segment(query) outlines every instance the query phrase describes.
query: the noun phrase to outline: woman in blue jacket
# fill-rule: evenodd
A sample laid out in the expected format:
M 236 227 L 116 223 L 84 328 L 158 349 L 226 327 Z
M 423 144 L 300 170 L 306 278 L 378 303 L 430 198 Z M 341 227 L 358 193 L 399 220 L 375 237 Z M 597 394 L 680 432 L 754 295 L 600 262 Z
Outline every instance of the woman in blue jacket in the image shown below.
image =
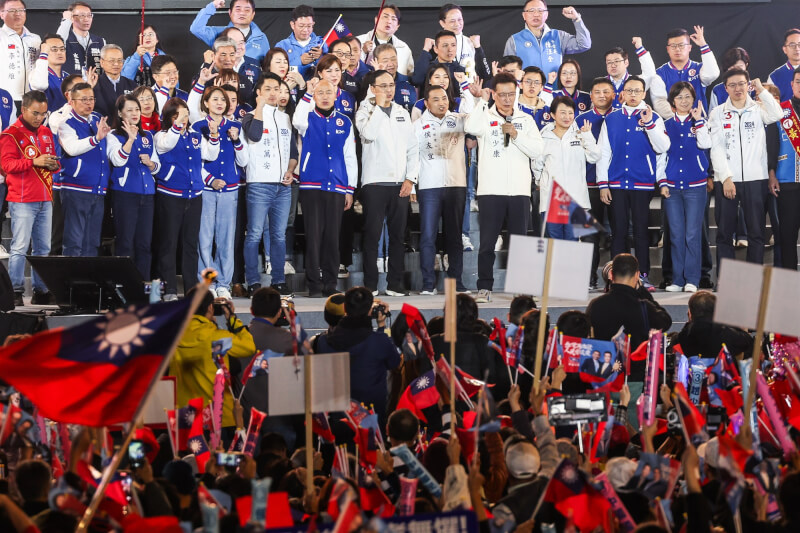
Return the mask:
M 326 54 L 319 59 L 315 73 L 316 77 L 327 80 L 337 88 L 336 93 L 336 100 L 334 106 L 336 111 L 346 116 L 352 121 L 354 121 L 356 105 L 354 96 L 342 88 L 342 64 L 339 58 L 332 54 Z
M 116 232 L 115 255 L 131 257 L 145 280 L 150 278 L 151 270 L 151 247 L 154 215 L 155 175 L 160 167 L 159 157 L 154 148 L 153 134 L 142 129 L 140 104 L 131 93 L 119 97 L 116 102 L 111 134 L 107 138 L 107 154 L 112 167 L 110 188 L 112 192 L 112 210 Z
M 186 102 L 174 96 L 167 101 L 162 112 L 162 125 L 154 140 L 161 164 L 161 168 L 157 176 L 156 193 L 156 218 L 158 226 L 158 272 L 166 284 L 164 300 L 168 301 L 177 300 L 176 257 L 179 240 L 182 246 L 182 271 L 184 288 L 188 289 L 197 284 L 198 246 L 202 208 L 203 178 L 203 161 L 213 161 L 218 157 L 220 149 L 220 137 L 218 125 L 213 119 L 207 120 L 208 135 L 204 136 L 189 125 L 189 110 Z
M 146 25 L 143 32 L 139 32 L 137 44 L 135 50 L 125 61 L 121 73 L 121 75 L 136 82 L 137 85 L 150 87 L 155 83 L 150 66 L 153 58 L 159 55 L 163 55 L 166 53 L 161 49 L 156 29 L 151 25 Z

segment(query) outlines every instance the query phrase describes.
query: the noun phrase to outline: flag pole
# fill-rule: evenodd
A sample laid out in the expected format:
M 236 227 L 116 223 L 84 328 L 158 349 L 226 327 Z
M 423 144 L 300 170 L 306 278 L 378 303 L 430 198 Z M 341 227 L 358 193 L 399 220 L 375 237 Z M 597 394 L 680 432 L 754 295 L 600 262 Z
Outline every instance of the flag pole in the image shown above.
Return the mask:
M 333 31 L 336 25 L 342 17 L 342 14 L 339 14 L 336 20 L 329 31 L 326 34 L 323 39 L 323 43 L 327 43 L 328 38 Z
M 445 278 L 445 323 L 444 340 L 449 343 L 450 349 L 450 412 L 451 416 L 450 425 L 451 439 L 455 434 L 456 415 L 455 384 L 456 361 L 455 361 L 457 337 L 456 304 L 456 282 L 455 278 Z
M 377 38 L 376 34 L 378 22 L 380 19 L 383 10 L 385 5 L 386 0 L 382 0 L 381 5 L 377 14 L 373 28 L 372 35 L 372 39 L 371 39 L 376 45 L 377 43 Z
M 104 496 L 113 474 L 117 469 L 135 433 L 136 422 L 141 418 L 148 401 L 154 390 L 156 384 L 167 370 L 170 362 L 184 333 L 192 320 L 195 311 L 205 295 L 203 288 L 207 290 L 213 280 L 217 275 L 215 271 L 205 271 L 203 275 L 203 280 L 195 286 L 200 290 L 196 291 L 180 330 L 180 334 L 175 336 L 171 347 L 158 369 L 154 374 L 146 393 L 140 402 L 131 421 L 126 437 L 119 449 L 115 452 L 109 465 L 105 468 L 100 482 L 95 491 L 91 501 L 76 529 L 76 533 L 85 533 Z
M 305 411 L 305 429 L 306 433 L 305 438 L 306 482 L 306 489 L 309 494 L 313 494 L 313 476 L 314 472 L 313 467 L 313 434 L 312 427 L 313 423 L 312 418 L 312 363 L 311 356 L 307 354 L 304 357 L 305 361 L 304 374 L 304 389 Z
M 752 414 L 752 410 L 757 384 L 757 372 L 760 367 L 761 347 L 764 337 L 765 317 L 768 303 L 770 282 L 771 282 L 772 266 L 766 265 L 764 268 L 760 298 L 758 310 L 756 334 L 753 346 L 752 357 L 752 366 L 750 374 L 750 382 L 744 407 L 748 413 L 749 421 L 751 428 L 753 423 Z
M 544 239 L 546 247 L 545 269 L 544 274 L 544 281 L 540 308 L 538 328 L 536 350 L 534 374 L 534 386 L 536 391 L 539 391 L 541 372 L 541 365 L 543 357 L 544 341 L 547 312 L 549 296 L 549 290 L 552 262 L 552 239 Z

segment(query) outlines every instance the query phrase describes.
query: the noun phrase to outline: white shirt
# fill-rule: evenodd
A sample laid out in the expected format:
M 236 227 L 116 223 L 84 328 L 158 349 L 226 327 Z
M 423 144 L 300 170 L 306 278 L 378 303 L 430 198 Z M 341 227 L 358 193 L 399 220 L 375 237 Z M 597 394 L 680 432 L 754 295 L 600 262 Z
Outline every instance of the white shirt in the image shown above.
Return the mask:
M 22 36 L 7 26 L 3 25 L 0 29 L 0 86 L 9 92 L 15 101 L 19 101 L 27 90 L 29 83 L 28 77 L 38 58 L 41 41 L 40 37 L 36 34 L 29 32 L 27 28 L 23 28 Z

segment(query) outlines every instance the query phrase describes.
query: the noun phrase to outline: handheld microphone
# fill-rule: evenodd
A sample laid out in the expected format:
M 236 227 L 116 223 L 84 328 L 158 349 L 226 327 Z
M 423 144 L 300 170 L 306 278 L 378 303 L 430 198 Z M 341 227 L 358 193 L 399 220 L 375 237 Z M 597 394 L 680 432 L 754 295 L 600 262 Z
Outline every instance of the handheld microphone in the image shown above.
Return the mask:
M 504 147 L 508 147 L 510 139 L 510 134 L 506 133 L 504 136 Z M 506 115 L 505 119 L 506 123 L 511 123 L 512 121 L 511 117 Z

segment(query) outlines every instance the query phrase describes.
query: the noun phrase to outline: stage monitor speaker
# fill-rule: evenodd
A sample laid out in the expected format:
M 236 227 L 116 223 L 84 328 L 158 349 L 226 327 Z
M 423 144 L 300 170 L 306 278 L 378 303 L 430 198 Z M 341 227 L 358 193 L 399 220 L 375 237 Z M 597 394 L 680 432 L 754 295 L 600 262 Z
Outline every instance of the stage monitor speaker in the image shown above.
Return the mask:
M 30 256 L 26 258 L 55 298 L 57 304 L 64 312 L 75 313 L 100 312 L 130 305 L 148 304 L 149 298 L 145 291 L 145 282 L 130 257 L 76 257 L 54 256 Z

